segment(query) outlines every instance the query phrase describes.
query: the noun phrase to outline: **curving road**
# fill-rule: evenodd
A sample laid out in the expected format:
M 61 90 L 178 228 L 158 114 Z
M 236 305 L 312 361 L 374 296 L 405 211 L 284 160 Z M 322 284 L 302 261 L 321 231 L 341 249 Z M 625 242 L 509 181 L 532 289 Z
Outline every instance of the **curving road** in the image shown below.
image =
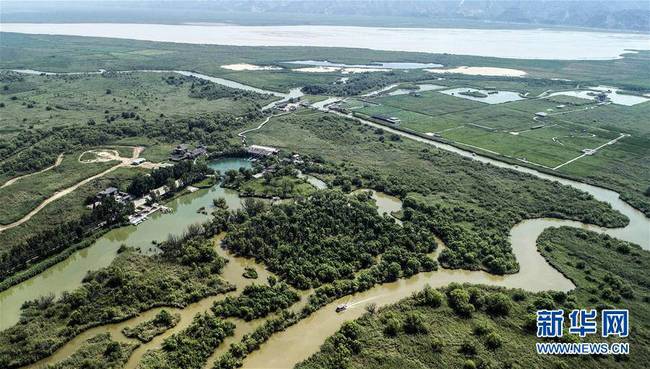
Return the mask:
M 58 166 L 62 163 L 64 153 L 61 153 L 57 158 L 54 164 L 48 167 L 36 172 L 13 178 L 4 183 L 0 188 L 4 188 L 11 185 L 16 182 L 22 179 L 27 177 L 45 172 L 54 168 Z
M 102 172 L 85 179 L 71 186 L 56 192 L 50 197 L 45 200 L 22 218 L 12 223 L 5 225 L 0 225 L 0 232 L 16 227 L 26 222 L 39 212 L 49 204 L 59 199 L 72 192 L 78 188 L 119 168 L 130 164 L 132 160 L 138 158 L 143 149 L 142 147 L 134 147 L 132 158 L 120 158 L 121 162 L 118 164 Z

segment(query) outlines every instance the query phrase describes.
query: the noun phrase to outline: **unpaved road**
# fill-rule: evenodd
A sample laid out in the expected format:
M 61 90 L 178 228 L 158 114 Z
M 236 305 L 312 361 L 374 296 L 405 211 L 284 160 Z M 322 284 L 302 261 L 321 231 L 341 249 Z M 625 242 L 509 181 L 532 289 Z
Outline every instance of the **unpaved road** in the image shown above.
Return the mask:
M 121 162 L 102 172 L 81 181 L 71 186 L 61 190 L 55 193 L 50 197 L 45 200 L 22 218 L 12 223 L 5 225 L 0 225 L 0 232 L 13 228 L 24 223 L 41 211 L 44 207 L 53 202 L 72 192 L 81 186 L 86 184 L 111 172 L 120 167 L 131 165 L 132 160 L 138 158 L 143 149 L 142 147 L 133 147 L 133 154 L 131 158 L 118 157 L 114 160 L 118 160 Z
M 33 175 L 42 173 L 52 169 L 60 165 L 63 159 L 63 153 L 61 153 L 57 158 L 54 164 L 37 172 L 31 173 L 21 176 L 13 178 L 4 183 L 0 188 L 3 188 L 9 186 L 18 181 L 22 179 Z

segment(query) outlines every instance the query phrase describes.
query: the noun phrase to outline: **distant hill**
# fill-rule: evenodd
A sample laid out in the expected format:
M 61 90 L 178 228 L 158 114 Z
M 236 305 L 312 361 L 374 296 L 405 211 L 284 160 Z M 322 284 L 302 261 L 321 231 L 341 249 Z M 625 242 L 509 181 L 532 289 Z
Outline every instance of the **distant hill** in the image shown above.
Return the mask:
M 138 1 L 6 1 L 0 1 L 1 22 L 135 22 L 158 23 L 211 22 L 228 22 L 246 25 L 299 24 L 310 24 L 415 27 L 543 27 L 557 26 L 650 32 L 650 0 L 576 0 L 568 1 L 544 0 L 276 0 Z

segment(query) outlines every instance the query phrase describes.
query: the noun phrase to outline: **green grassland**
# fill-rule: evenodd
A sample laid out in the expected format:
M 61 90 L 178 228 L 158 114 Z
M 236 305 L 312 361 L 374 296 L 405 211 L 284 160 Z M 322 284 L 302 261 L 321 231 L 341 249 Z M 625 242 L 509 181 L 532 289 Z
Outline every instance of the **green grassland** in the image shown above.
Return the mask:
M 396 52 L 358 49 L 315 47 L 245 47 L 168 43 L 85 37 L 30 35 L 3 33 L 1 50 L 3 57 L 0 68 L 10 69 L 25 68 L 52 71 L 95 71 L 99 69 L 116 70 L 151 69 L 195 70 L 214 75 L 229 74 L 234 79 L 252 74 L 261 81 L 257 87 L 280 88 L 287 86 L 301 87 L 284 78 L 278 80 L 277 75 L 272 72 L 237 73 L 221 68 L 221 65 L 233 63 L 274 64 L 282 61 L 301 60 L 329 60 L 333 62 L 356 64 L 380 61 L 436 62 L 448 67 L 459 66 L 487 66 L 522 69 L 528 72 L 531 77 L 561 78 L 605 84 L 624 85 L 636 88 L 650 88 L 650 72 L 647 67 L 650 56 L 650 52 L 626 53 L 623 58 L 603 61 L 580 61 L 528 60 L 437 54 Z M 309 74 L 302 78 L 320 79 L 338 77 Z
M 484 106 L 484 103 L 469 100 L 447 95 L 434 91 L 421 92 L 422 97 L 417 97 L 409 95 L 402 95 L 383 97 L 374 100 L 380 104 L 398 108 L 403 110 L 419 112 L 420 113 L 435 116 L 457 112 L 479 108 Z
M 105 121 L 107 116 L 119 115 L 123 112 L 135 112 L 140 119 L 147 121 L 162 117 L 175 118 L 204 113 L 227 112 L 238 114 L 246 112 L 251 103 L 241 100 L 237 101 L 227 98 L 212 100 L 189 97 L 191 82 L 185 82 L 181 84 L 169 84 L 163 80 L 169 77 L 181 78 L 173 73 L 124 73 L 77 75 L 61 75 L 51 76 L 29 75 L 22 76 L 21 80 L 0 82 L 8 90 L 0 90 L 0 103 L 4 103 L 4 107 L 0 109 L 0 134 L 16 132 L 20 130 L 59 127 L 65 125 L 87 124 L 91 119 L 96 122 Z M 261 99 L 259 104 L 265 104 L 269 102 Z
M 556 172 L 616 190 L 622 194 L 623 198 L 639 209 L 650 215 L 650 198 L 645 194 L 650 185 L 650 135 L 645 116 L 650 113 L 650 102 L 627 106 L 613 104 L 597 105 L 590 100 L 561 95 L 544 98 L 528 99 L 493 105 L 468 100 L 429 90 L 418 97 L 407 95 L 364 98 L 366 102 L 352 99 L 346 103 L 346 107 L 359 107 L 351 111 L 366 117 L 376 114 L 395 116 L 401 119 L 400 127 L 426 134 L 435 133 L 461 147 L 525 161 L 536 167 L 542 166 L 549 170 L 583 154 L 582 150 L 598 148 L 623 133 L 632 135 L 600 149 L 595 155 L 587 156 L 559 168 Z M 547 118 L 535 119 L 534 113 L 542 111 L 549 114 Z M 485 86 L 490 82 L 482 81 Z
M 90 211 L 84 205 L 86 198 L 93 195 L 109 186 L 116 186 L 122 190 L 126 190 L 132 177 L 143 172 L 143 168 L 131 167 L 119 168 L 76 189 L 74 196 L 65 196 L 51 203 L 25 223 L 0 233 L 0 244 L 4 247 L 19 243 L 31 234 L 36 233 L 45 229 L 49 228 L 52 224 L 61 223 L 71 220 Z
M 292 88 L 299 88 L 308 84 L 321 83 L 329 84 L 333 83 L 342 76 L 340 73 L 318 73 L 296 72 L 288 70 L 264 71 L 240 71 L 234 72 L 226 69 L 220 68 L 223 71 L 219 71 L 220 77 L 253 86 L 257 86 L 261 88 L 283 92 L 285 92 Z
M 645 368 L 650 357 L 648 337 L 648 311 L 650 253 L 635 245 L 583 230 L 564 227 L 545 230 L 538 240 L 538 249 L 555 267 L 574 282 L 577 288 L 567 294 L 559 292 L 528 293 L 524 291 L 477 286 L 466 286 L 453 285 L 437 291 L 430 289 L 344 325 L 340 331 L 326 341 L 318 353 L 296 367 L 300 369 L 321 368 L 421 368 L 425 367 L 472 368 Z M 573 309 L 625 308 L 630 310 L 631 332 L 629 338 L 608 338 L 608 342 L 630 342 L 630 354 L 617 357 L 610 355 L 577 355 L 573 356 L 537 355 L 534 343 L 549 340 L 536 337 L 535 311 L 541 308 L 563 308 L 567 314 Z M 451 298 L 451 290 L 463 290 L 470 295 L 471 314 L 461 314 Z M 564 342 L 601 342 L 605 340 L 598 334 L 582 339 L 567 332 L 568 322 L 566 317 Z M 494 306 L 507 307 L 497 311 Z
M 558 95 L 545 98 L 533 98 L 510 102 L 506 104 L 509 109 L 516 110 L 532 114 L 539 112 L 563 112 L 576 109 L 579 106 L 587 107 L 584 105 L 595 105 L 594 101 L 568 96 Z M 557 108 L 558 105 L 567 105 L 563 108 Z
M 0 203 L 5 205 L 0 210 L 0 224 L 7 224 L 20 219 L 43 201 L 51 196 L 56 192 L 101 172 L 117 164 L 115 161 L 98 163 L 82 163 L 78 160 L 80 152 L 65 155 L 62 164 L 50 170 L 23 178 L 8 186 L 0 189 Z
M 541 100 L 524 100 L 525 106 L 521 101 L 491 105 L 446 95 L 433 91 L 418 97 L 405 95 L 376 98 L 371 100 L 382 105 L 370 105 L 353 111 L 368 116 L 379 114 L 395 116 L 403 120 L 399 126 L 422 133 L 436 133 L 444 138 L 512 158 L 524 158 L 531 162 L 553 168 L 581 154 L 581 149 L 597 147 L 619 135 L 611 132 L 553 120 L 553 125 L 542 129 L 530 129 L 546 122 L 533 120 L 534 114 L 524 110 L 540 111 L 540 106 L 548 106 L 556 103 L 536 103 Z M 553 137 L 561 139 L 561 143 L 554 142 Z M 446 104 L 450 98 L 456 105 Z M 521 132 L 516 135 L 510 132 Z

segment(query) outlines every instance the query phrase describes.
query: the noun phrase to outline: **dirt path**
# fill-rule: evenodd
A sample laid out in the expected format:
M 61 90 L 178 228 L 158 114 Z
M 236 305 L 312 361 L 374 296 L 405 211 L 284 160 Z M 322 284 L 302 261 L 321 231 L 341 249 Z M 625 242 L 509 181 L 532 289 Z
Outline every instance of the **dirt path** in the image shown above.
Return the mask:
M 567 162 L 561 164 L 551 169 L 556 170 L 564 166 L 582 158 L 586 156 L 594 155 L 597 151 L 606 146 L 611 145 L 615 143 L 622 138 L 630 136 L 629 134 L 621 133 L 620 133 L 619 137 L 616 138 L 597 147 L 593 149 L 589 149 L 590 151 L 576 157 L 567 161 Z
M 5 225 L 0 225 L 0 232 L 10 229 L 25 223 L 49 204 L 59 199 L 72 192 L 81 186 L 82 186 L 115 170 L 120 167 L 126 166 L 131 164 L 132 160 L 138 158 L 143 149 L 142 147 L 134 147 L 133 150 L 132 158 L 123 158 L 118 156 L 116 160 L 121 162 L 102 172 L 85 179 L 71 186 L 56 192 L 50 197 L 45 200 L 35 208 L 22 218 L 15 222 Z
M 31 173 L 21 176 L 13 178 L 4 183 L 0 188 L 4 188 L 11 185 L 16 182 L 22 179 L 33 175 L 42 173 L 52 169 L 58 166 L 62 163 L 64 153 L 61 153 L 57 158 L 54 164 L 48 167 L 37 172 Z
M 290 114 L 287 112 L 284 113 L 276 114 L 275 115 L 267 116 L 265 120 L 258 125 L 257 127 L 249 129 L 247 129 L 237 134 L 237 136 L 241 138 L 243 144 L 247 143 L 246 142 L 246 135 L 244 134 L 251 132 L 259 130 L 264 127 L 264 125 L 268 123 L 271 118 L 279 117 L 280 116 Z

